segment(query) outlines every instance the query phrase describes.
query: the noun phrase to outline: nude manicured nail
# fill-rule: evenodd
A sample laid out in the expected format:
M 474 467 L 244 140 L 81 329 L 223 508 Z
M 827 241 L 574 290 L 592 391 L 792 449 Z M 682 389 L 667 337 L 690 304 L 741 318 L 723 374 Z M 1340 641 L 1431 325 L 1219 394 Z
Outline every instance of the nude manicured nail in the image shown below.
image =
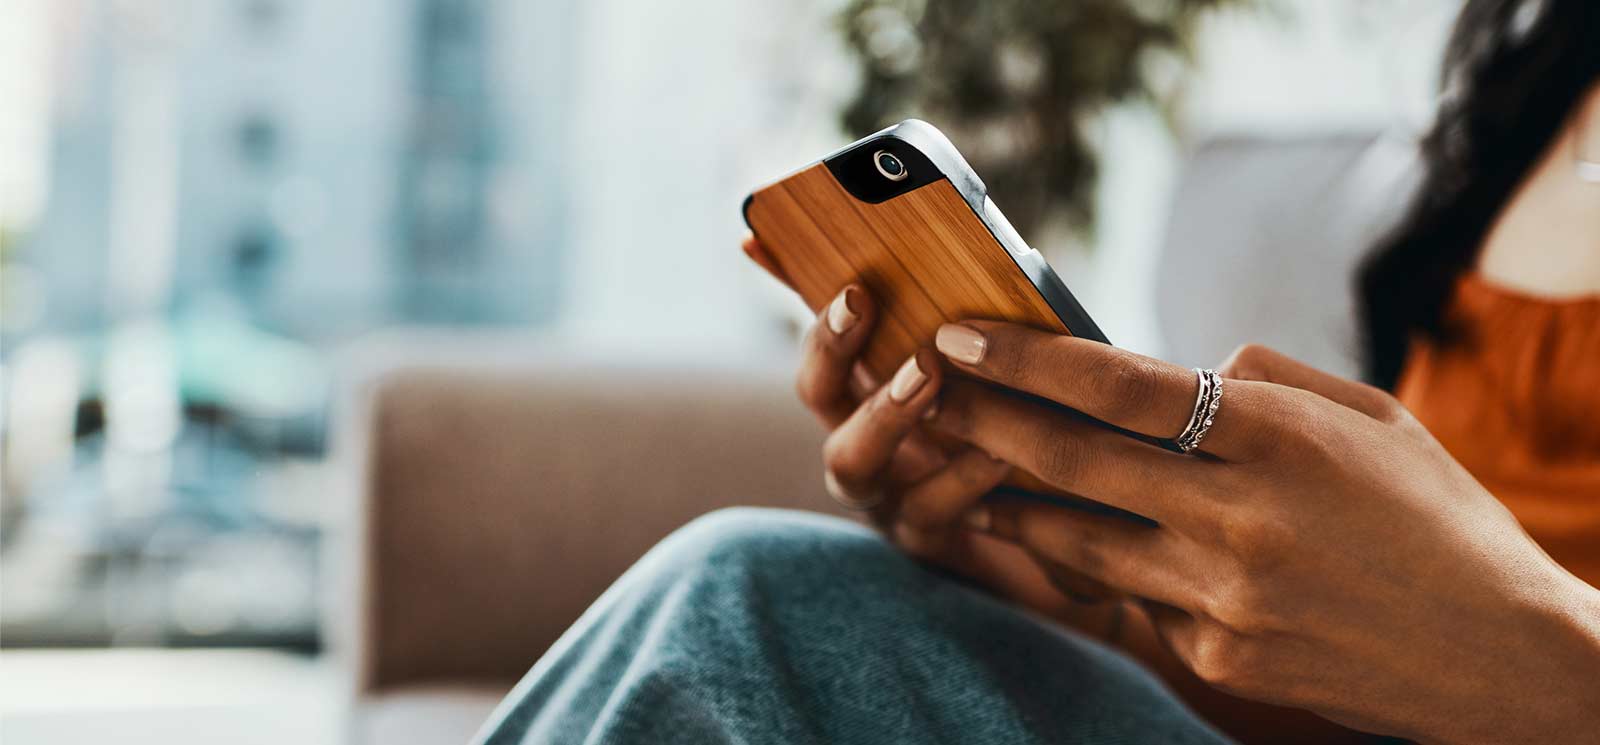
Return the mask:
M 915 395 L 927 380 L 927 375 L 921 369 L 917 363 L 917 359 L 914 355 L 904 363 L 895 374 L 890 382 L 889 395 L 890 399 L 896 403 L 903 403 Z
M 826 313 L 826 320 L 829 328 L 836 335 L 844 333 L 854 326 L 859 319 L 859 314 L 852 306 L 851 300 L 859 291 L 854 287 L 848 287 L 831 302 Z M 859 306 L 858 298 L 855 305 Z
M 987 340 L 981 333 L 971 327 L 957 324 L 947 324 L 940 327 L 936 334 L 936 348 L 952 360 L 969 365 L 980 364 L 987 350 Z
M 988 507 L 978 506 L 970 509 L 962 514 L 962 522 L 969 528 L 976 531 L 987 532 L 992 524 L 992 517 Z

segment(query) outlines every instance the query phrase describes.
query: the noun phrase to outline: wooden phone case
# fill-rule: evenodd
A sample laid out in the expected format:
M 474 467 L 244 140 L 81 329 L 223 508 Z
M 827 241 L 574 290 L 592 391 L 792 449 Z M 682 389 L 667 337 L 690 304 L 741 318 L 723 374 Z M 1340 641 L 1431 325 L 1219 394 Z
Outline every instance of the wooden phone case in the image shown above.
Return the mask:
M 809 307 L 818 311 L 850 282 L 861 281 L 880 307 L 879 327 L 865 349 L 862 361 L 883 382 L 919 347 L 930 346 L 939 325 L 964 319 L 1002 320 L 1107 341 L 1037 252 L 1021 241 L 984 192 L 982 184 L 947 140 L 930 125 L 912 120 L 879 132 L 752 194 L 745 204 L 745 220 Z M 857 195 L 844 183 L 883 178 L 874 172 L 856 173 L 844 169 L 864 167 L 860 155 L 893 148 L 916 177 L 899 193 Z
M 745 201 L 745 220 L 806 304 L 817 312 L 850 283 L 859 281 L 869 289 L 880 310 L 878 326 L 863 352 L 863 362 L 879 382 L 888 381 L 896 368 L 921 347 L 931 346 L 940 324 L 967 319 L 1002 320 L 1109 342 L 1037 251 L 1027 247 L 988 197 L 981 181 L 942 134 L 924 122 L 909 120 L 859 141 L 779 181 L 757 190 Z M 913 177 L 896 185 L 870 169 L 870 158 L 888 149 L 906 163 Z M 1017 472 L 1001 491 L 1050 494 L 1054 491 L 1026 473 Z

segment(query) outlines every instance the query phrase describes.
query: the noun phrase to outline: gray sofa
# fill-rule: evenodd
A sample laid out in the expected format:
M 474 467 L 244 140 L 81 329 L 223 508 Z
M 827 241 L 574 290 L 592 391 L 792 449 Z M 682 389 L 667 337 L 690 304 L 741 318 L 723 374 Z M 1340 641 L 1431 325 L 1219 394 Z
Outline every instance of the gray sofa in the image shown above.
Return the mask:
M 546 340 L 401 332 L 355 352 L 339 445 L 356 531 L 335 540 L 355 570 L 335 586 L 334 646 L 351 671 L 353 742 L 452 744 L 467 739 L 510 685 L 617 575 L 659 538 L 698 514 L 735 503 L 829 510 L 819 485 L 821 428 L 794 402 L 788 370 L 693 370 L 622 366 L 603 360 L 572 360 Z M 1197 147 L 1189 158 L 1174 203 L 1161 268 L 1159 308 L 1171 360 L 1190 365 L 1216 363 L 1240 342 L 1260 341 L 1339 373 L 1353 373 L 1355 338 L 1347 280 L 1356 257 L 1393 213 L 1408 191 L 1409 149 L 1370 135 L 1279 141 L 1218 139 Z

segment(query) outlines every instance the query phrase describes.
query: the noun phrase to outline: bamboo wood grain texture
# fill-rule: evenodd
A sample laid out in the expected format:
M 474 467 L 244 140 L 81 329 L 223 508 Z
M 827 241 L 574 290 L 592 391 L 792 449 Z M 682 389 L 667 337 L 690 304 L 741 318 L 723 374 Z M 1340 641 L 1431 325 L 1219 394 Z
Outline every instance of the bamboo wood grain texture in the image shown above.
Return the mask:
M 755 192 L 747 213 L 750 226 L 808 306 L 818 312 L 848 284 L 859 281 L 870 291 L 880 310 L 878 326 L 863 353 L 863 362 L 879 381 L 887 381 L 898 366 L 920 348 L 931 347 L 939 325 L 965 319 L 1004 320 L 1063 334 L 1070 332 L 1017 265 L 948 180 L 940 180 L 878 204 L 863 203 L 848 193 L 822 163 Z M 1010 486 L 1078 501 L 1082 499 L 1054 490 L 1020 469 L 1006 481 Z
M 862 356 L 867 367 L 881 382 L 919 348 L 932 346 L 936 329 L 944 323 L 966 319 L 991 319 L 1021 323 L 1057 333 L 1069 333 L 1048 304 L 949 181 L 940 180 L 876 205 L 855 200 L 836 180 L 821 162 L 755 193 L 748 212 L 751 227 L 808 306 L 818 311 L 849 283 L 861 281 L 881 308 L 879 325 Z

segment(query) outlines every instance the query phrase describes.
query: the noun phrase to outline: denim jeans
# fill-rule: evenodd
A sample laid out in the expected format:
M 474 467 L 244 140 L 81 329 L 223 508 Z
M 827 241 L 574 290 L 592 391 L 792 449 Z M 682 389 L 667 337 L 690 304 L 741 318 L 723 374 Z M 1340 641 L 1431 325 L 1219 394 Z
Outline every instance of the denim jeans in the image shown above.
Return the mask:
M 907 559 L 869 530 L 837 518 L 740 507 L 702 517 L 664 540 L 615 583 L 535 665 L 485 724 L 476 741 L 488 745 L 517 743 L 1221 743 L 1228 740 L 1193 714 L 1142 667 L 1109 648 L 1053 626 Z

